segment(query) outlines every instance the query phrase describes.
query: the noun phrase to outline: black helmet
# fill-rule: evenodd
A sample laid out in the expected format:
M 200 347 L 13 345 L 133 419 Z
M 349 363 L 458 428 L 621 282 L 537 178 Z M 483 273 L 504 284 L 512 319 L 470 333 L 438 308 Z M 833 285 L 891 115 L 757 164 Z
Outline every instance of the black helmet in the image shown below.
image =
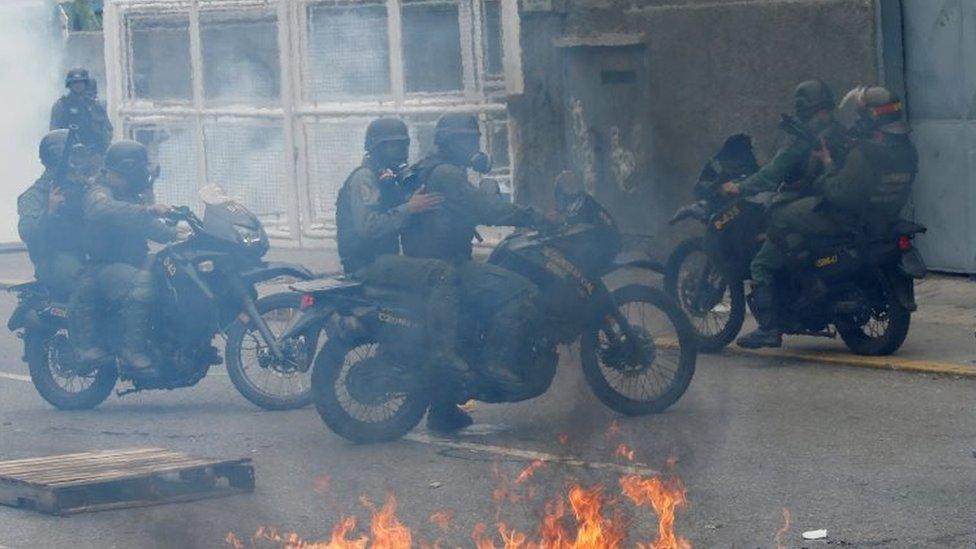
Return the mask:
M 441 116 L 436 125 L 434 142 L 438 145 L 448 142 L 452 136 L 463 135 L 471 135 L 480 136 L 480 130 L 477 117 L 473 114 L 452 113 Z
M 835 106 L 834 96 L 830 88 L 821 80 L 810 80 L 801 83 L 794 89 L 794 103 L 796 115 L 803 121 L 810 120 L 818 111 L 825 110 L 833 110 Z
M 79 82 L 88 82 L 90 78 L 89 72 L 83 68 L 74 68 L 69 70 L 66 76 L 65 81 L 65 86 L 69 88 L 72 83 Z
M 45 135 L 40 142 L 39 147 L 39 156 L 42 163 L 46 168 L 55 168 L 61 160 L 70 133 L 68 129 L 59 129 L 50 132 Z
M 402 120 L 395 118 L 379 118 L 370 123 L 366 131 L 365 148 L 368 151 L 372 151 L 377 146 L 386 142 L 401 141 L 405 141 L 409 142 L 410 138 L 407 126 Z
M 135 141 L 123 140 L 112 144 L 105 153 L 104 162 L 105 169 L 119 174 L 127 179 L 143 178 L 148 177 L 148 151 L 143 145 Z

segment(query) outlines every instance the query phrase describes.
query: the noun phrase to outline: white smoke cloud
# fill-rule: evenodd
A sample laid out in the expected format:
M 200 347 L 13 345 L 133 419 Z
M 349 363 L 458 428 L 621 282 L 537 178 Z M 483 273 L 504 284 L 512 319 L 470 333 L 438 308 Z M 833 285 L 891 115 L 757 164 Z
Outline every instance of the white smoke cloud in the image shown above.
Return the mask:
M 16 197 L 28 187 L 43 171 L 37 156 L 37 144 L 48 128 L 50 109 L 61 90 L 61 75 L 60 48 L 51 31 L 53 8 L 43 0 L 3 0 L 0 5 L 0 112 L 5 138 L 0 141 L 0 164 L 4 179 L 0 187 L 0 242 L 18 241 L 17 231 Z

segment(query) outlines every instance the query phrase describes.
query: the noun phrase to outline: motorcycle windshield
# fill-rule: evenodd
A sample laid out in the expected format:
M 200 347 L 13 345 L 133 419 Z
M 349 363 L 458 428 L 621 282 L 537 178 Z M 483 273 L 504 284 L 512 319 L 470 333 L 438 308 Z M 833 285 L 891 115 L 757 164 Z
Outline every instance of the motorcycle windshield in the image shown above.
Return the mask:
M 241 204 L 230 197 L 219 186 L 209 185 L 200 190 L 200 198 L 205 204 L 203 220 L 205 232 L 211 237 L 262 255 L 268 250 L 268 237 L 258 217 Z

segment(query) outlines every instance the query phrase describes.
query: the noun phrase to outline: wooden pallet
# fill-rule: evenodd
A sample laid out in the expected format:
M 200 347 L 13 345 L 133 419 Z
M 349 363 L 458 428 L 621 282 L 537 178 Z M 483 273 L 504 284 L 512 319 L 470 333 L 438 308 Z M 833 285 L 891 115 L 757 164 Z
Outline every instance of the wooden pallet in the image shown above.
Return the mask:
M 131 448 L 5 461 L 0 462 L 0 504 L 60 515 L 188 501 L 252 492 L 254 488 L 254 472 L 250 459 L 218 460 L 191 457 L 182 453 L 159 448 Z

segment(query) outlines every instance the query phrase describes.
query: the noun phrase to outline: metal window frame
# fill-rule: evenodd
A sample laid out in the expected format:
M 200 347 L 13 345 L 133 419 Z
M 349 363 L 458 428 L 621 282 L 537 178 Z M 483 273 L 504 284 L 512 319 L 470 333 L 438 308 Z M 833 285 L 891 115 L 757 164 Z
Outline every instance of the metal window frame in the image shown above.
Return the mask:
M 312 214 L 308 126 L 316 121 L 361 116 L 440 114 L 446 112 L 474 112 L 489 116 L 507 116 L 506 95 L 520 95 L 523 87 L 519 33 L 518 0 L 501 0 L 504 85 L 486 74 L 483 28 L 484 0 L 420 0 L 424 4 L 458 4 L 463 89 L 456 93 L 406 93 L 405 87 L 401 0 L 379 0 L 386 6 L 390 64 L 391 96 L 358 100 L 314 101 L 308 93 L 309 57 L 309 10 L 316 5 L 360 3 L 354 0 L 107 0 L 104 9 L 106 76 L 108 81 L 107 100 L 118 138 L 130 126 L 179 122 L 193 127 L 198 185 L 206 185 L 207 163 L 204 126 L 208 121 L 225 118 L 263 123 L 276 122 L 283 126 L 285 153 L 294 160 L 286 163 L 285 181 L 288 209 L 288 240 L 278 245 L 302 245 L 305 239 L 316 240 L 333 236 L 330 231 L 311 230 L 316 217 Z M 279 103 L 273 107 L 249 105 L 207 105 L 205 101 L 200 13 L 215 11 L 257 11 L 272 13 L 276 18 L 281 79 Z M 192 99 L 187 103 L 163 103 L 132 98 L 131 38 L 126 21 L 131 14 L 161 15 L 169 14 L 189 16 Z M 509 177 L 514 176 L 516 156 L 509 138 Z

